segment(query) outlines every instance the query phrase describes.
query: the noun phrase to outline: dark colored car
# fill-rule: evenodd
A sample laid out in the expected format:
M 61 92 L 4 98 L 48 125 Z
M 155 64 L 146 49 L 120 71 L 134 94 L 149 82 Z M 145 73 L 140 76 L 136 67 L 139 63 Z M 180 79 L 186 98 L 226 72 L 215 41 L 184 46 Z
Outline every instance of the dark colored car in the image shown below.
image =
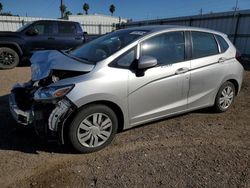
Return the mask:
M 15 32 L 0 32 L 0 69 L 8 69 L 13 68 L 18 65 L 21 60 L 31 57 L 33 51 L 42 50 L 64 50 L 68 49 L 73 48 L 84 43 L 85 39 L 84 33 L 79 23 L 77 22 L 66 21 L 58 20 L 39 20 L 27 24 L 20 28 Z

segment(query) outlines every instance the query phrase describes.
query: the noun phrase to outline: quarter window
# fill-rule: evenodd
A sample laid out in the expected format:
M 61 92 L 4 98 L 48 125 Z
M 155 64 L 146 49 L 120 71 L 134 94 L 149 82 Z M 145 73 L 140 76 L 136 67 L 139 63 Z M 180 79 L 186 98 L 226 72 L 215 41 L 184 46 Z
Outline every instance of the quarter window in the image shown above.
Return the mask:
M 135 59 L 135 50 L 132 50 L 126 54 L 119 59 L 117 61 L 117 65 L 121 67 L 129 67 Z
M 229 47 L 229 45 L 228 44 L 222 36 L 216 35 L 216 37 L 219 43 L 221 49 L 221 53 L 224 53 Z
M 208 56 L 217 54 L 219 53 L 217 44 L 215 39 L 213 35 L 213 34 L 202 32 L 191 32 L 192 34 L 193 49 L 192 54 L 193 58 L 199 58 Z
M 168 32 L 170 33 L 166 33 L 155 36 L 141 43 L 141 55 L 144 56 L 151 56 L 156 58 L 158 62 L 158 64 L 164 65 L 171 64 L 179 62 L 184 61 L 185 57 L 185 43 L 184 32 Z
M 134 61 L 135 59 L 135 53 L 136 55 L 135 51 L 136 53 L 135 49 L 133 49 L 129 51 L 119 57 L 112 63 L 111 62 L 111 66 L 122 68 L 129 68 Z

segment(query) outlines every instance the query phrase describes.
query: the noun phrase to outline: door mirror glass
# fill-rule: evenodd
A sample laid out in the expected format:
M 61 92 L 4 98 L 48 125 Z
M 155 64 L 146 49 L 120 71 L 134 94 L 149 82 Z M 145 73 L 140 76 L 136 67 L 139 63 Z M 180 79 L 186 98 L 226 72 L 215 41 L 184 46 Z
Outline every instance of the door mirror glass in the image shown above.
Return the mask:
M 139 60 L 138 67 L 138 69 L 145 69 L 153 67 L 157 65 L 157 59 L 155 57 L 151 56 L 141 56 Z
M 30 28 L 26 31 L 26 35 L 31 36 L 39 35 L 38 34 L 38 30 L 34 28 Z

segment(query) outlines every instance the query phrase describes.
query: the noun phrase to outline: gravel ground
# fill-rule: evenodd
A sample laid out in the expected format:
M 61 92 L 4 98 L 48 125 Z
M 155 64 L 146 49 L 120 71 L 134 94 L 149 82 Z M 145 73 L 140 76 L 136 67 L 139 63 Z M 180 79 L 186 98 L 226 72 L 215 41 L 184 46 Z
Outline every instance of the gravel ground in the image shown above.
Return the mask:
M 60 147 L 55 143 L 46 143 L 38 139 L 32 129 L 18 126 L 11 117 L 8 108 L 8 94 L 13 84 L 26 81 L 30 78 L 30 70 L 26 67 L 19 67 L 12 70 L 4 70 L 0 71 L 0 145 L 0 187 L 217 187 L 250 187 L 250 71 L 246 72 L 246 77 L 240 94 L 236 99 L 233 106 L 227 113 L 215 114 L 208 110 L 201 110 L 132 129 L 118 134 L 110 146 L 98 152 L 84 155 L 74 154 L 64 147 Z

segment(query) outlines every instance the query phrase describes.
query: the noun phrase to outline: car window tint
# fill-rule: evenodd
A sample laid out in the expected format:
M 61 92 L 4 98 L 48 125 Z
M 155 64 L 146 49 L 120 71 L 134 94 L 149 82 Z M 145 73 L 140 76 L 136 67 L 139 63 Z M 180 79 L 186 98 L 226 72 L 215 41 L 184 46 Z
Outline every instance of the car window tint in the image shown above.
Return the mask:
M 121 56 L 116 62 L 116 64 L 120 67 L 125 67 L 123 68 L 129 67 L 130 67 L 130 66 L 135 59 L 135 50 L 132 50 L 130 51 L 124 55 Z
M 74 23 L 66 22 L 62 22 L 58 24 L 58 30 L 59 34 L 75 34 L 76 32 L 76 28 Z
M 204 57 L 212 55 L 218 54 L 218 47 L 215 39 L 213 35 L 213 34 L 202 32 L 191 32 L 192 34 L 193 50 L 192 54 L 193 58 L 197 58 Z
M 168 32 L 170 33 L 166 33 L 155 36 L 143 42 L 142 43 L 141 48 L 141 52 L 142 56 L 152 56 L 156 58 L 158 62 L 158 64 L 163 64 L 163 65 L 167 64 L 171 64 L 179 62 L 184 61 L 185 57 L 185 44 L 184 33 L 182 32 Z
M 228 44 L 222 36 L 216 35 L 216 37 L 219 43 L 221 49 L 221 53 L 225 52 L 229 47 L 229 45 Z
M 38 23 L 33 26 L 35 30 L 36 29 L 37 30 L 39 35 L 43 35 L 52 34 L 53 30 L 53 23 L 48 23 L 49 22 L 45 23 Z

